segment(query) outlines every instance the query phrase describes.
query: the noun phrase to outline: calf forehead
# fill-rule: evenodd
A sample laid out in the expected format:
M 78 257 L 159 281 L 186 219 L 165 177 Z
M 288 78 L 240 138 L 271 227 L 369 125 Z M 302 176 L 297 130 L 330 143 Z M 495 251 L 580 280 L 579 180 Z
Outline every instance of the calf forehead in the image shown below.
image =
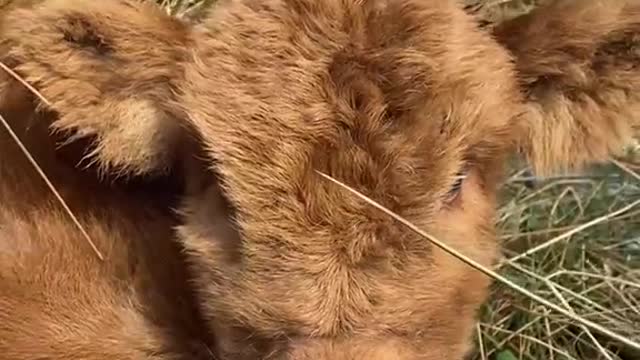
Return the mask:
M 474 22 L 451 1 L 372 0 L 359 2 L 336 0 L 272 0 L 259 2 L 237 1 L 221 5 L 208 21 L 198 41 L 196 65 L 187 71 L 188 84 L 201 87 L 205 83 L 216 82 L 214 86 L 198 93 L 198 98 L 187 98 L 186 104 L 196 119 L 204 119 L 216 126 L 216 119 L 235 120 L 235 127 L 217 127 L 218 136 L 207 140 L 220 157 L 258 145 L 264 156 L 273 158 L 275 153 L 289 151 L 309 138 L 335 140 L 343 129 L 352 130 L 351 137 L 401 133 L 404 140 L 416 144 L 418 139 L 430 138 L 431 154 L 441 153 L 454 147 L 471 147 L 475 141 L 486 145 L 503 141 L 513 117 L 517 91 L 508 54 L 486 34 L 476 29 Z M 238 146 L 226 146 L 231 137 Z M 297 148 L 300 155 L 313 150 Z M 280 141 L 288 136 L 292 141 Z
M 230 196 L 247 221 L 251 208 L 277 207 L 272 219 L 261 213 L 260 219 L 291 224 L 286 207 L 299 219 L 296 228 L 304 232 L 316 227 L 308 221 L 345 222 L 339 219 L 326 219 L 336 202 L 306 201 L 311 197 L 321 198 L 313 170 L 326 171 L 369 195 L 384 194 L 390 199 L 375 199 L 396 210 L 406 209 L 405 214 L 429 213 L 438 199 L 445 194 L 450 180 L 469 158 L 478 162 L 500 156 L 512 135 L 512 121 L 517 110 L 518 93 L 508 55 L 489 35 L 478 30 L 471 18 L 449 1 L 374 0 L 362 2 L 335 0 L 270 0 L 257 2 L 240 0 L 221 4 L 196 35 L 195 60 L 187 67 L 181 102 L 194 123 L 200 128 L 211 155 L 217 159 Z M 352 206 L 342 201 L 347 210 L 355 212 Z M 420 204 L 416 204 L 415 193 L 420 194 Z M 329 194 L 326 198 L 342 196 Z

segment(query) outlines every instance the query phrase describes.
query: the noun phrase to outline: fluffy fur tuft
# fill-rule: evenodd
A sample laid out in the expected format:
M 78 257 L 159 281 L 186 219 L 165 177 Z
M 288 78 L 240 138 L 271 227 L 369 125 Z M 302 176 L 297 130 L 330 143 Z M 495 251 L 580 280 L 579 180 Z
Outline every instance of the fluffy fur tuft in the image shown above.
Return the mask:
M 171 108 L 177 78 L 181 77 L 180 64 L 189 45 L 188 30 L 185 25 L 163 13 L 158 7 L 145 2 L 122 0 L 98 1 L 68 0 L 48 0 L 29 7 L 21 7 L 7 13 L 0 24 L 0 60 L 11 65 L 51 103 L 49 109 L 60 116 L 52 125 L 55 129 L 64 131 L 69 140 L 88 137 L 95 142 L 93 152 L 85 154 L 94 159 L 106 172 L 137 175 L 167 171 L 171 166 L 181 138 L 179 124 Z
M 607 161 L 611 155 L 619 153 L 640 130 L 640 70 L 640 2 L 634 0 L 590 1 L 554 0 L 526 15 L 507 22 L 495 29 L 496 38 L 509 49 L 515 58 L 519 77 L 529 106 L 526 136 L 523 140 L 525 151 L 535 171 L 542 174 L 571 170 L 578 170 L 591 163 Z

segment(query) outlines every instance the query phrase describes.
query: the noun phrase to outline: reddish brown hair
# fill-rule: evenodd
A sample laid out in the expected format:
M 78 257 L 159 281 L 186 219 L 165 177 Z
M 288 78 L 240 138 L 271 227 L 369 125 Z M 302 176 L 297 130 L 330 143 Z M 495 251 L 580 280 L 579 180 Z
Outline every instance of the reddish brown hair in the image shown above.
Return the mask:
M 51 102 L 50 109 L 58 113 L 53 127 L 95 137 L 95 159 L 109 172 L 142 175 L 176 168 L 189 184 L 183 199 L 179 235 L 196 278 L 199 302 L 218 341 L 218 354 L 225 359 L 287 358 L 296 359 L 425 359 L 460 358 L 467 352 L 477 309 L 485 299 L 490 280 L 317 174 L 316 169 L 344 182 L 486 266 L 491 266 L 498 252 L 493 225 L 496 187 L 500 184 L 505 157 L 522 148 L 537 172 L 557 171 L 603 160 L 620 148 L 636 130 L 637 45 L 640 3 L 632 0 L 620 0 L 605 6 L 599 1 L 559 0 L 500 26 L 490 35 L 453 1 L 385 0 L 304 0 L 224 1 L 199 25 L 189 27 L 143 5 L 123 0 L 96 2 L 50 0 L 37 7 L 10 13 L 2 28 L 7 61 Z M 184 148 L 197 143 L 199 160 Z

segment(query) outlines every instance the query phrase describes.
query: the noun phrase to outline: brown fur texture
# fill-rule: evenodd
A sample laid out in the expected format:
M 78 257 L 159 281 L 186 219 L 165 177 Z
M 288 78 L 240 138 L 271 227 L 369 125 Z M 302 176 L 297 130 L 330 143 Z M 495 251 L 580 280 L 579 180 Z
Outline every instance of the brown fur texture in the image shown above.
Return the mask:
M 112 359 L 125 360 L 142 359 L 173 360 L 212 359 L 210 338 L 202 327 L 199 312 L 195 304 L 180 246 L 175 240 L 173 227 L 177 219 L 171 210 L 182 187 L 170 179 L 145 179 L 124 184 L 108 178 L 99 181 L 98 174 L 90 169 L 82 170 L 74 166 L 83 155 L 75 145 L 60 148 L 56 141 L 62 139 L 50 135 L 48 127 L 54 119 L 63 119 L 48 111 L 35 112 L 33 97 L 24 87 L 4 73 L 0 73 L 0 113 L 7 121 L 66 200 L 106 259 L 100 261 L 83 236 L 5 129 L 0 127 L 0 359 L 15 360 L 50 359 Z M 83 96 L 72 88 L 65 94 Z
M 222 358 L 357 359 L 361 358 L 456 359 L 466 353 L 477 306 L 484 300 L 489 281 L 484 276 L 437 249 L 393 220 L 319 177 L 313 170 L 323 171 L 352 186 L 489 267 L 497 252 L 491 227 L 495 178 L 511 135 L 510 122 L 517 116 L 517 90 L 505 50 L 474 28 L 474 24 L 454 3 L 414 1 L 363 2 L 329 1 L 234 1 L 221 4 L 194 34 L 194 62 L 185 65 L 185 78 L 179 103 L 219 171 L 225 194 L 235 210 L 234 220 L 242 241 L 225 238 L 199 214 L 213 201 L 205 192 L 188 197 L 181 234 L 201 282 L 201 296 L 219 340 Z M 450 191 L 466 167 L 470 169 L 460 197 Z M 450 61 L 468 55 L 469 61 Z
M 27 82 L 37 84 L 39 89 L 53 105 L 52 109 L 58 111 L 61 117 L 52 125 L 59 130 L 73 130 L 78 137 L 98 136 L 97 147 L 91 155 L 112 174 L 116 172 L 139 174 L 167 170 L 167 166 L 173 159 L 166 150 L 180 143 L 179 124 L 167 110 L 166 105 L 173 97 L 175 86 L 172 82 L 179 74 L 179 64 L 183 61 L 188 32 L 184 24 L 166 16 L 159 8 L 146 3 L 128 1 L 118 4 L 125 9 L 113 6 L 111 1 L 41 1 L 31 7 L 15 10 L 7 26 L 0 24 L 3 47 L 7 50 L 4 56 L 17 64 L 16 70 L 23 74 Z M 68 12 L 75 7 L 83 10 L 77 13 Z M 121 10 L 127 11 L 128 17 L 121 17 Z M 59 111 L 69 108 L 77 109 L 73 112 Z M 64 23 L 57 22 L 62 18 Z
M 554 0 L 530 13 L 502 24 L 494 30 L 496 37 L 513 53 L 523 90 L 530 106 L 525 151 L 536 173 L 542 174 L 579 169 L 590 163 L 607 161 L 609 156 L 618 154 L 640 130 L 640 70 L 640 2 L 635 0 Z
M 182 160 L 189 188 L 184 200 L 179 237 L 186 248 L 198 284 L 200 304 L 218 341 L 217 353 L 221 359 L 460 359 L 468 351 L 477 309 L 485 299 L 490 280 L 314 172 L 319 170 L 357 189 L 485 266 L 491 266 L 498 252 L 493 225 L 496 189 L 501 179 L 504 160 L 517 143 L 524 148 L 539 171 L 601 160 L 625 141 L 638 121 L 628 115 L 635 109 L 636 82 L 623 83 L 621 76 L 637 76 L 633 47 L 640 22 L 637 0 L 620 0 L 603 13 L 601 1 L 565 1 L 513 21 L 491 35 L 479 28 L 455 1 L 399 0 L 223 0 L 201 24 L 189 28 L 156 11 L 126 0 L 95 2 L 52 0 L 32 9 L 14 12 L 2 26 L 8 62 L 50 100 L 59 117 L 53 127 L 97 136 L 96 159 L 103 165 L 139 175 L 171 167 L 175 158 Z M 203 159 L 187 160 L 179 144 L 190 138 L 197 139 Z M 549 31 L 537 28 L 551 19 Z

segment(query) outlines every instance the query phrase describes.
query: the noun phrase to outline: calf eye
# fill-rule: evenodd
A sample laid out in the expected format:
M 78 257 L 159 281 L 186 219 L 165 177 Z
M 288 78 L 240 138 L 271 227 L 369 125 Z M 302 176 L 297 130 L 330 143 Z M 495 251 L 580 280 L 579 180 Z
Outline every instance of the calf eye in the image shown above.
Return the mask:
M 463 169 L 454 177 L 454 181 L 451 186 L 447 194 L 446 201 L 450 203 L 454 202 L 459 196 L 461 192 L 464 182 L 467 176 L 467 170 Z

